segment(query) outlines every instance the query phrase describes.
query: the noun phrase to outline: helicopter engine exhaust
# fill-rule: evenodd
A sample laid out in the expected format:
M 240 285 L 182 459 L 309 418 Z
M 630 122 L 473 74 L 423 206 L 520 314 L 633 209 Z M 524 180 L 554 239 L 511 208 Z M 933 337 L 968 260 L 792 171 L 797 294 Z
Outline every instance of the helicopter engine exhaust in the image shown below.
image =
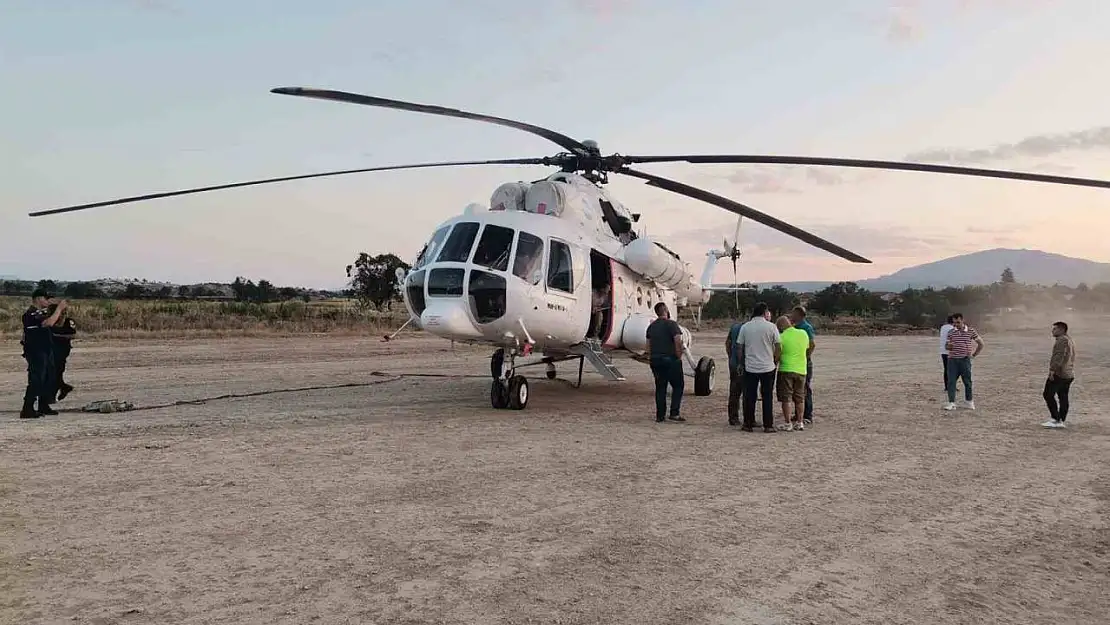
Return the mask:
M 649 238 L 644 236 L 634 240 L 625 247 L 625 261 L 629 268 L 665 287 L 674 290 L 676 299 L 694 303 L 699 302 L 702 298 L 702 288 L 690 272 L 687 264 L 661 247 Z

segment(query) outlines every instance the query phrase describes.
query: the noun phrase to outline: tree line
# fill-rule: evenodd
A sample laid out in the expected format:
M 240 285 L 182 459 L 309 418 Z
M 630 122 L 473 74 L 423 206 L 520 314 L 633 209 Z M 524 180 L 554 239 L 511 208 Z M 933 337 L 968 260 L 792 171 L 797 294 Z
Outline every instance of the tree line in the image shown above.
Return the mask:
M 961 312 L 970 320 L 1015 307 L 1031 310 L 1074 310 L 1084 312 L 1110 312 L 1110 283 L 1072 287 L 1057 285 L 1047 287 L 1020 283 L 1011 268 L 1006 268 L 995 283 L 987 285 L 942 288 L 906 289 L 900 292 L 872 292 L 851 281 L 838 282 L 814 293 L 798 293 L 779 285 L 761 288 L 749 283 L 749 289 L 732 293 L 716 292 L 701 310 L 704 319 L 743 319 L 759 301 L 766 302 L 774 315 L 784 314 L 796 305 L 803 304 L 812 312 L 831 320 L 846 316 L 872 318 L 919 328 L 934 327 L 951 312 Z M 0 282 L 0 294 L 29 296 L 36 287 L 45 288 L 71 299 L 103 298 L 122 299 L 187 299 L 220 298 L 259 303 L 342 296 L 356 300 L 361 308 L 388 311 L 401 299 L 397 282 L 397 269 L 409 270 L 410 266 L 394 254 L 370 255 L 363 251 L 345 269 L 348 287 L 340 292 L 318 291 L 295 287 L 277 287 L 267 280 L 254 281 L 239 276 L 223 290 L 204 285 L 174 287 L 132 282 L 116 292 L 107 294 L 96 282 L 68 282 L 60 289 L 54 280 Z
M 795 305 L 804 304 L 810 311 L 832 320 L 845 316 L 873 318 L 918 328 L 937 327 L 948 314 L 959 312 L 970 320 L 980 321 L 987 315 L 1013 309 L 1059 311 L 1068 309 L 1083 312 L 1110 312 L 1110 283 L 1072 287 L 1058 284 L 1050 287 L 1021 284 L 1010 268 L 1005 268 L 997 282 L 986 285 L 941 288 L 909 288 L 899 292 L 872 292 L 851 281 L 835 283 L 813 294 L 795 293 L 781 286 L 730 293 L 715 293 L 703 309 L 703 318 L 744 318 L 757 301 L 766 302 L 774 315 L 783 314 Z

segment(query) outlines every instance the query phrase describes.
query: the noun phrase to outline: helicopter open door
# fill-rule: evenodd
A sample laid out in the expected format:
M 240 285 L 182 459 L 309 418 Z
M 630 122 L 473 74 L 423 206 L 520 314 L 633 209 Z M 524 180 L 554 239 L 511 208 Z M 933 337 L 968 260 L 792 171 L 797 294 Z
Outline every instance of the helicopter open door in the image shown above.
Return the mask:
M 613 327 L 614 301 L 613 281 L 611 261 L 609 257 L 592 248 L 589 253 L 590 260 L 591 314 L 590 324 L 587 333 L 587 337 L 593 337 L 603 344 L 607 343 Z

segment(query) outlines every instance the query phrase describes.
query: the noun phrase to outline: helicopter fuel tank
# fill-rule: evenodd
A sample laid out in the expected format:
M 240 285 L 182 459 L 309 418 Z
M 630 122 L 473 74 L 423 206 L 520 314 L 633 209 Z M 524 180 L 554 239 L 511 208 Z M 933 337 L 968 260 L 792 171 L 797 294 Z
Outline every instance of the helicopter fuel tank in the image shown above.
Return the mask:
M 676 256 L 666 251 L 648 237 L 644 236 L 636 239 L 624 247 L 625 261 L 629 268 L 665 287 L 673 289 L 677 298 L 699 298 L 701 289 L 688 269 L 687 265 Z

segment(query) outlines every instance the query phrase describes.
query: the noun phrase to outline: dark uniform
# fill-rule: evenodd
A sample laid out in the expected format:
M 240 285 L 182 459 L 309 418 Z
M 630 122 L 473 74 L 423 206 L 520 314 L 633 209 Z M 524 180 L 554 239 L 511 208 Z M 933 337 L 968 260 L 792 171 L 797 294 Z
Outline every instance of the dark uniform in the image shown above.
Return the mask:
M 20 418 L 35 418 L 44 414 L 49 415 L 59 414 L 50 407 L 54 390 L 54 366 L 52 333 L 50 328 L 42 325 L 50 316 L 48 309 L 31 306 L 22 316 L 24 332 L 23 339 L 23 356 L 27 360 L 28 382 Z M 34 408 L 37 399 L 39 409 Z
M 682 334 L 678 323 L 668 318 L 657 318 L 647 327 L 646 336 L 649 343 L 650 357 L 650 367 L 655 381 L 656 421 L 663 422 L 667 406 L 667 389 L 669 384 L 672 390 L 669 418 L 676 421 L 685 421 L 679 414 L 684 387 L 684 377 L 681 360 L 677 354 L 674 339 Z
M 64 374 L 68 357 L 72 348 L 71 343 L 72 338 L 76 333 L 76 323 L 71 317 L 65 317 L 52 327 L 52 348 L 54 360 L 54 388 L 57 400 L 63 400 L 74 388 L 64 381 Z M 49 310 L 52 315 L 53 306 Z

